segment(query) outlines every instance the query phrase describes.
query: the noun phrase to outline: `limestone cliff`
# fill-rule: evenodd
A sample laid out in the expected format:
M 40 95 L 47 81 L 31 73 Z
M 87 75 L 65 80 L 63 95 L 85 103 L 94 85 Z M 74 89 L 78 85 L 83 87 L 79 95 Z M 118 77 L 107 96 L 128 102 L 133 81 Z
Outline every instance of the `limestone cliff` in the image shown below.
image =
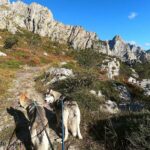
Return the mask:
M 56 41 L 60 43 L 68 44 L 75 49 L 84 49 L 91 48 L 99 51 L 100 52 L 113 56 L 119 57 L 122 61 L 125 61 L 131 63 L 138 61 L 142 62 L 148 59 L 148 54 L 145 53 L 140 47 L 133 45 L 127 43 L 122 40 L 120 36 L 115 36 L 112 40 L 106 41 L 102 41 L 97 37 L 96 33 L 86 31 L 82 27 L 78 26 L 74 26 L 66 25 L 55 20 L 51 11 L 47 8 L 36 3 L 31 3 L 33 4 L 28 5 L 20 1 L 16 1 L 18 2 L 8 3 L 3 3 L 0 7 L 0 29 L 7 29 L 11 32 L 15 34 L 15 33 L 22 28 L 26 29 L 34 33 L 36 33 L 42 36 L 46 36 L 50 37 L 52 41 Z
M 54 20 L 52 12 L 47 8 L 36 3 L 33 3 L 29 5 L 19 1 L 2 7 L 1 5 L 0 10 L 0 29 L 7 29 L 11 32 L 14 33 L 19 30 L 20 27 L 26 29 L 30 31 L 38 34 L 42 36 L 46 36 L 50 37 L 53 41 L 56 41 L 62 43 L 67 43 L 71 45 L 74 49 L 80 49 L 91 48 L 93 44 L 93 42 L 97 40 L 98 38 L 95 33 L 85 31 L 82 27 L 78 26 L 75 26 L 65 25 L 61 23 Z
M 111 40 L 107 41 L 100 41 L 96 42 L 96 45 L 95 43 L 94 48 L 98 50 L 103 53 L 107 54 L 111 56 L 115 56 L 119 58 L 123 61 L 130 63 L 133 63 L 137 61 L 142 62 L 147 60 L 146 58 L 146 54 L 144 50 L 142 50 L 142 48 L 138 46 L 127 43 L 119 36 L 118 35 L 116 36 Z

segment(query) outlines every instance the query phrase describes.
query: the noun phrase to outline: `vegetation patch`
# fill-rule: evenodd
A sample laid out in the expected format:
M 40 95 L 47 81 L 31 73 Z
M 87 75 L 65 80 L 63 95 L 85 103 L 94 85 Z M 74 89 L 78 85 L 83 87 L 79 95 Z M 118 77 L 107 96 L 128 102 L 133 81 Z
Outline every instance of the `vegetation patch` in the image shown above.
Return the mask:
M 88 68 L 95 67 L 101 64 L 102 64 L 102 62 L 106 57 L 107 56 L 103 54 L 96 51 L 92 49 L 84 49 L 86 50 L 82 50 L 75 52 L 74 56 L 75 58 L 81 66 Z
M 13 36 L 12 36 L 6 39 L 4 43 L 4 48 L 6 49 L 10 49 L 15 45 L 18 43 L 18 39 L 15 35 Z
M 149 79 L 150 77 L 150 62 L 145 62 L 147 63 L 138 63 L 133 66 L 133 67 L 135 70 L 139 75 L 140 79 Z
M 0 97 L 1 97 L 5 94 L 9 87 L 11 82 L 14 77 L 15 73 L 15 70 L 13 70 L 13 71 L 8 68 L 7 69 L 5 68 L 1 69 L 3 68 L 0 68 Z
M 120 78 L 121 78 L 123 79 L 121 80 L 126 79 L 132 75 L 132 71 L 128 65 L 123 62 L 120 61 Z
M 94 89 L 98 91 L 98 90 L 102 91 L 102 94 L 105 95 L 108 100 L 110 99 L 111 100 L 116 102 L 120 102 L 119 93 L 115 87 L 115 84 L 118 82 L 111 80 L 113 81 L 109 80 L 111 81 L 107 80 L 109 81 L 102 81 L 98 80 L 94 82 L 93 81 L 92 88 L 93 89 Z
M 95 140 L 99 143 L 104 143 L 106 149 L 111 150 L 131 150 L 135 149 L 139 150 L 150 149 L 150 145 L 149 144 L 150 140 L 149 136 L 150 130 L 150 114 L 148 113 L 129 113 L 131 114 L 126 114 L 115 117 L 113 117 L 109 119 L 104 120 L 100 120 L 95 123 L 91 123 L 91 127 L 89 131 L 89 133 L 93 138 Z
M 3 61 L 5 62 L 0 62 L 0 68 L 4 68 L 15 69 L 19 69 L 20 67 L 21 64 L 22 66 L 22 62 L 15 60 L 11 59 L 9 60 L 10 59 Z

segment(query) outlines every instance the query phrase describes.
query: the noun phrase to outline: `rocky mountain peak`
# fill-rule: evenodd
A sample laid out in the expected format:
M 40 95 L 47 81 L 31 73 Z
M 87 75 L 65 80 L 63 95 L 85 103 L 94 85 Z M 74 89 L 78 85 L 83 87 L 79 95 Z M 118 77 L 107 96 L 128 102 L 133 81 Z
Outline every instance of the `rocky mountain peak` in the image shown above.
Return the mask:
M 15 2 L 11 3 L 5 7 L 1 7 L 0 5 L 0 29 L 6 29 L 14 34 L 22 28 L 32 32 L 40 35 L 41 36 L 46 36 L 50 37 L 52 41 L 55 41 L 60 43 L 67 44 L 75 49 L 85 49 L 90 48 L 98 50 L 100 52 L 110 55 L 118 57 L 122 60 L 125 61 L 142 61 L 146 59 L 146 55 L 144 51 L 139 47 L 127 43 L 118 35 L 115 36 L 112 40 L 106 41 L 101 41 L 98 37 L 96 33 L 87 31 L 80 26 L 75 26 L 65 25 L 55 20 L 51 11 L 47 8 L 41 5 L 36 3 L 32 3 L 28 5 L 20 1 Z
M 115 41 L 119 41 L 124 42 L 120 35 L 117 35 L 111 40 Z

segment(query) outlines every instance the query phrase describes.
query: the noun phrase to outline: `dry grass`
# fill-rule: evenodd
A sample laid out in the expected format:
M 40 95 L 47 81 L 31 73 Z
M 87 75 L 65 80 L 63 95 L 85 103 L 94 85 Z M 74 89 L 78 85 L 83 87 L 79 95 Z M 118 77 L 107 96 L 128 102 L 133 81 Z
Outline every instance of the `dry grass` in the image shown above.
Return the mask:
M 1 99 L 3 95 L 4 97 L 4 95 L 8 89 L 11 84 L 11 82 L 14 77 L 16 70 L 12 70 L 8 69 L 5 68 L 5 69 L 0 68 L 0 97 Z

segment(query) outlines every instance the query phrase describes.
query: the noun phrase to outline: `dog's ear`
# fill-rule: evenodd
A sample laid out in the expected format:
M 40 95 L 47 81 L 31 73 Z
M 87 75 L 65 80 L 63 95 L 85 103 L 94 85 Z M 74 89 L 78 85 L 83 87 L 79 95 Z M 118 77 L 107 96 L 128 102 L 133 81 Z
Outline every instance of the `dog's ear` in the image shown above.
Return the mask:
M 19 100 L 23 100 L 28 99 L 28 96 L 27 92 L 24 92 L 20 94 L 19 99 Z
M 50 93 L 51 91 L 51 89 L 47 89 L 46 92 L 46 93 Z
M 53 91 L 51 88 L 49 91 L 50 94 L 54 92 Z

